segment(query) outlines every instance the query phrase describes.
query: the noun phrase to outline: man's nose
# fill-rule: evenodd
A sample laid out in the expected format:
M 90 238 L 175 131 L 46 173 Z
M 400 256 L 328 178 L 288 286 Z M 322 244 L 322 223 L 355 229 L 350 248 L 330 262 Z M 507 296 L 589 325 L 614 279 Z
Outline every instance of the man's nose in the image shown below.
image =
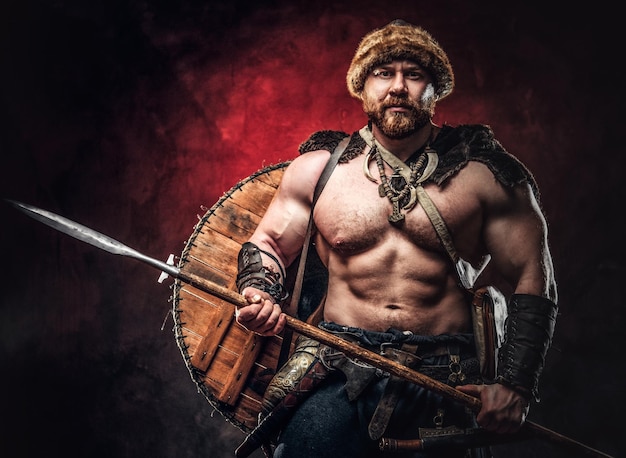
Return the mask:
M 394 94 L 402 94 L 407 92 L 408 90 L 406 83 L 406 80 L 402 72 L 397 72 L 391 82 L 390 92 Z

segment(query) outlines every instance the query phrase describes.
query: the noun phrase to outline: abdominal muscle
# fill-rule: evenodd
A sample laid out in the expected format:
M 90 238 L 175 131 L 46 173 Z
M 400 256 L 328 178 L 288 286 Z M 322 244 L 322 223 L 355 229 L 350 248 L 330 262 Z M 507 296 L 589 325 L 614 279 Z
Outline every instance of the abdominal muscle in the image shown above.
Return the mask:
M 361 253 L 346 255 L 329 250 L 325 256 L 330 275 L 324 310 L 324 319 L 343 325 L 383 332 L 391 328 L 411 331 L 416 334 L 433 335 L 448 333 L 471 332 L 471 317 L 466 293 L 457 285 L 456 275 L 444 254 L 425 251 L 409 243 L 401 244 L 390 241 Z

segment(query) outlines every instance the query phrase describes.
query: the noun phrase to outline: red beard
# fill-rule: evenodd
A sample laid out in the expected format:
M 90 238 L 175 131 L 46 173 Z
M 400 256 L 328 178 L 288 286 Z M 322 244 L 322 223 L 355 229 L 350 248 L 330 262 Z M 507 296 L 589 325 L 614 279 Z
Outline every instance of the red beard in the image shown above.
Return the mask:
M 397 139 L 405 138 L 417 131 L 431 121 L 433 113 L 431 109 L 423 108 L 417 103 L 404 97 L 391 96 L 380 104 L 375 100 L 365 97 L 363 104 L 364 111 L 373 123 L 381 130 L 383 134 L 390 138 Z M 392 107 L 402 107 L 408 109 L 410 112 L 388 112 L 387 109 Z

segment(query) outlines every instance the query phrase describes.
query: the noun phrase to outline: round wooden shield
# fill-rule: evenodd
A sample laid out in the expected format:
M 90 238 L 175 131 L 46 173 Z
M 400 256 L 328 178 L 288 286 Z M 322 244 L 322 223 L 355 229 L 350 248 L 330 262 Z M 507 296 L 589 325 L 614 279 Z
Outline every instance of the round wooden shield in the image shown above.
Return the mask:
M 173 311 L 175 326 L 175 338 L 191 377 L 211 405 L 223 415 L 225 419 L 246 433 L 252 430 L 257 424 L 263 394 L 277 367 L 283 337 L 260 337 L 240 326 L 234 318 L 235 306 L 217 297 L 176 280 L 174 284 Z M 284 162 L 263 169 L 236 184 L 210 209 L 199 220 L 181 255 L 179 267 L 220 285 L 236 291 L 237 259 L 241 246 L 252 234 L 275 194 L 288 162 Z

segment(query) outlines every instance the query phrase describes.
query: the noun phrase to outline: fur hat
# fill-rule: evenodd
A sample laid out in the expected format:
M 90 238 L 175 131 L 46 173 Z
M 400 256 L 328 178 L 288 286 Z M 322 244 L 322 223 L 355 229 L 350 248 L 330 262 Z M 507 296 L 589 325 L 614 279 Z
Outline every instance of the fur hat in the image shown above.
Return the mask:
M 439 101 L 452 92 L 454 84 L 454 77 L 452 68 L 447 56 L 443 50 L 430 34 L 421 28 L 401 20 L 396 20 L 381 28 L 376 29 L 364 36 L 360 43 L 349 68 L 346 79 L 349 92 L 355 98 L 362 99 L 362 93 L 366 79 L 372 69 L 379 65 L 390 62 L 394 59 L 407 59 L 415 61 L 428 71 L 434 79 L 435 93 Z

